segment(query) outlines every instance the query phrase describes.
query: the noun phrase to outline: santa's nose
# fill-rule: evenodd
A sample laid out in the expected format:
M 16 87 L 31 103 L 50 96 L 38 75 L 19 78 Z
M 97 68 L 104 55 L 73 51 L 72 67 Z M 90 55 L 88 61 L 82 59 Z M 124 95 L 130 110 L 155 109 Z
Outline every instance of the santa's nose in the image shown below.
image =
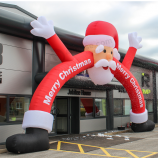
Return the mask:
M 111 53 L 107 53 L 106 56 L 106 60 L 110 61 L 111 59 L 112 61 L 112 54 Z

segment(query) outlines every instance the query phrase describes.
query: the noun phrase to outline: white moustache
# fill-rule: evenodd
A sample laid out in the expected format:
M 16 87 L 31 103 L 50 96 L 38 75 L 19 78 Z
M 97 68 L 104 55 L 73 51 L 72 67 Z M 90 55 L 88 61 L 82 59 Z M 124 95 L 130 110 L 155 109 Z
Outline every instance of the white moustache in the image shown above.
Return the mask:
M 102 59 L 100 60 L 96 63 L 93 65 L 97 68 L 102 67 L 108 67 L 112 69 L 112 70 L 116 70 L 116 62 L 112 60 L 110 61 L 109 61 L 105 59 Z

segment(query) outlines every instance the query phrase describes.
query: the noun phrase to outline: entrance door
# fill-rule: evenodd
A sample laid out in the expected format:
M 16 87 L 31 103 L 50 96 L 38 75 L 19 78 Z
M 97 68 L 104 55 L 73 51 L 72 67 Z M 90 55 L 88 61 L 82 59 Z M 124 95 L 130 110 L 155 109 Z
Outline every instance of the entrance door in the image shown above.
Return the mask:
M 68 134 L 68 98 L 56 98 L 56 112 L 57 110 L 56 115 L 57 130 L 57 134 Z
M 80 112 L 79 111 L 79 99 L 78 97 L 66 98 L 62 97 L 64 98 L 56 98 L 52 106 L 51 114 L 54 116 L 53 126 L 52 133 L 51 131 L 50 135 L 63 134 L 78 134 L 79 132 L 79 127 L 80 123 L 79 116 Z
M 55 102 L 53 102 L 51 110 L 51 114 L 52 114 L 54 118 L 53 123 L 53 127 L 51 133 L 48 135 L 56 135 L 57 134 L 56 127 L 56 116 L 58 112 L 55 105 Z

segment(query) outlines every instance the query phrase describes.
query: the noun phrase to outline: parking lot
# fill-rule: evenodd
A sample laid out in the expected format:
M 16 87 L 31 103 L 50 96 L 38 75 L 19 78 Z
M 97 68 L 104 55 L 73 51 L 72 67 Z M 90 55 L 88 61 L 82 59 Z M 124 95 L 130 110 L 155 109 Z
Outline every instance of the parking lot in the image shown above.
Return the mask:
M 129 130 L 119 132 L 113 131 L 109 132 L 101 131 L 103 132 L 88 133 L 77 135 L 70 135 L 51 137 L 50 140 L 50 149 L 47 151 L 38 152 L 25 154 L 15 154 L 7 152 L 0 153 L 0 157 L 3 158 L 17 157 L 20 158 L 27 158 L 29 157 L 34 158 L 38 157 L 47 158 L 51 157 L 55 158 L 68 157 L 66 158 L 77 157 L 83 158 L 98 157 L 104 157 L 111 158 L 109 157 L 123 158 L 127 157 L 132 158 L 158 158 L 158 127 L 156 127 L 153 131 L 149 132 L 145 132 L 135 133 Z M 1 150 L 6 150 L 4 149 L 0 149 Z

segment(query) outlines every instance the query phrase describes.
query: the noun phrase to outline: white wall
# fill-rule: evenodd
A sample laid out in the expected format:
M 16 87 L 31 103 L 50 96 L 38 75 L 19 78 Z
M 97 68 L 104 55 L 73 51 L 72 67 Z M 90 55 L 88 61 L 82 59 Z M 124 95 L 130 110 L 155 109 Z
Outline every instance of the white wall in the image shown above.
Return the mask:
M 22 125 L 20 124 L 16 125 L 8 125 L 0 126 L 0 143 L 2 143 L 6 142 L 6 139 L 10 136 L 15 134 L 19 134 L 24 133 L 26 132 L 22 129 Z
M 60 63 L 61 63 L 60 59 L 58 57 L 55 53 L 53 49 L 52 50 L 51 46 L 46 44 L 45 47 L 45 71 L 48 72 L 49 71 L 54 67 Z
M 98 119 L 94 119 L 80 120 L 80 133 L 93 131 L 106 130 L 106 118 L 100 118 Z
M 126 116 L 128 117 L 114 117 L 114 128 L 117 128 L 118 126 L 122 126 L 121 125 L 126 127 L 127 123 L 130 122 L 130 116 Z M 148 114 L 148 120 L 154 121 L 153 120 L 153 114 Z
M 60 60 L 50 45 L 46 44 L 45 47 L 45 71 L 47 72 L 51 70 L 51 69 L 62 62 Z M 73 56 L 79 53 L 79 52 L 74 51 L 70 50 L 69 50 L 72 55 Z
M 121 125 L 126 127 L 127 123 L 130 122 L 130 117 L 128 116 L 126 117 L 114 117 L 114 123 L 113 121 L 114 125 L 114 128 L 117 128 L 118 126 L 122 126 Z
M 31 95 L 32 93 L 32 48 L 33 44 L 32 41 L 21 38 L 8 35 L 0 33 L 0 42 L 3 46 L 3 50 L 2 57 L 3 60 L 1 65 L 0 66 L 0 70 L 2 73 L 2 82 L 0 85 L 0 93 L 11 94 L 24 94 Z
M 148 120 L 154 121 L 154 117 L 153 114 L 148 114 Z
M 123 93 L 118 91 L 120 90 L 113 90 L 113 98 L 117 98 L 122 99 L 120 98 L 125 98 L 129 99 L 128 93 Z

